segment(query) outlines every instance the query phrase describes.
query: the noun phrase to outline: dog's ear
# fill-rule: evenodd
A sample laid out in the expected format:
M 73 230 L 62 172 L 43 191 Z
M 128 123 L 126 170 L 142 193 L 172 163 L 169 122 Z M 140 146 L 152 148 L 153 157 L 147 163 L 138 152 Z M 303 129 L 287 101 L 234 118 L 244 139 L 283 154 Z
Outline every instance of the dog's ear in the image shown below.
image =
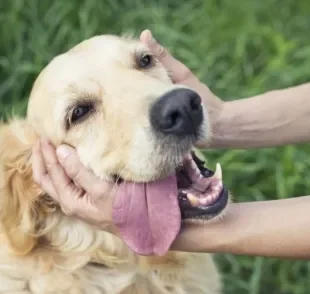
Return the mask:
M 32 147 L 37 138 L 35 133 L 25 120 L 14 120 L 9 123 L 4 125 L 0 125 L 0 227 L 0 231 L 8 245 L 8 249 L 15 254 L 21 255 L 29 253 L 36 245 L 39 239 L 38 232 L 44 225 L 44 221 L 46 214 L 51 208 L 51 204 L 47 198 L 35 183 L 32 176 L 31 155 Z

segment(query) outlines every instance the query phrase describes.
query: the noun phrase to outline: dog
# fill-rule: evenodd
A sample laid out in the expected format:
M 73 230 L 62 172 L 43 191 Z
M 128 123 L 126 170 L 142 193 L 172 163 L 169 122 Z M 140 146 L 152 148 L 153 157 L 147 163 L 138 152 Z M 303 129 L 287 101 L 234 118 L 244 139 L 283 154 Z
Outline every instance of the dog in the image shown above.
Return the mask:
M 0 237 L 0 293 L 65 294 L 99 293 L 114 294 L 219 294 L 222 290 L 221 276 L 210 254 L 203 254 L 169 251 L 169 247 L 180 230 L 182 223 L 207 221 L 221 215 L 227 206 L 229 196 L 221 180 L 221 171 L 212 172 L 205 167 L 203 161 L 192 152 L 196 143 L 210 138 L 211 129 L 207 111 L 197 93 L 185 86 L 173 84 L 166 70 L 141 42 L 133 38 L 110 35 L 99 35 L 86 40 L 53 59 L 40 73 L 31 90 L 26 118 L 13 118 L 0 126 Z M 100 178 L 115 182 L 118 192 L 114 202 L 113 220 L 120 230 L 120 237 L 100 230 L 75 217 L 65 215 L 57 203 L 42 191 L 32 177 L 31 150 L 38 138 L 43 135 L 56 146 L 65 143 L 75 147 L 82 162 Z

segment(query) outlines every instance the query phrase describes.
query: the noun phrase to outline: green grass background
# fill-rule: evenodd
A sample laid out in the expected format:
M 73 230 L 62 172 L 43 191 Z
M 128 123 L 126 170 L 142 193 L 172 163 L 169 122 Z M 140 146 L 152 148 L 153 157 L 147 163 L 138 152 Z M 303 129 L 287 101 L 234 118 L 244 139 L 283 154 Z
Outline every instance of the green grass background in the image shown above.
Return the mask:
M 85 1 L 73 0 L 0 0 L 0 116 L 5 119 L 9 113 L 24 113 L 30 89 L 35 78 L 44 65 L 55 55 L 62 52 L 78 42 L 95 34 L 113 33 L 117 34 L 127 31 L 139 33 L 142 29 L 150 28 L 161 43 L 170 49 L 172 53 L 186 64 L 216 93 L 225 100 L 239 98 L 264 92 L 272 89 L 286 87 L 309 81 L 310 72 L 310 0 L 250 0 L 246 1 L 238 0 L 156 0 L 89 0 Z M 207 156 L 212 167 L 216 161 L 222 162 L 225 183 L 233 192 L 236 201 L 249 201 L 291 197 L 310 194 L 310 149 L 307 145 L 256 150 L 208 151 Z M 224 276 L 227 294 L 301 294 L 310 293 L 310 263 L 299 261 L 284 261 L 273 259 L 221 255 L 217 257 Z M 294 215 L 287 215 L 288 218 L 294 219 Z

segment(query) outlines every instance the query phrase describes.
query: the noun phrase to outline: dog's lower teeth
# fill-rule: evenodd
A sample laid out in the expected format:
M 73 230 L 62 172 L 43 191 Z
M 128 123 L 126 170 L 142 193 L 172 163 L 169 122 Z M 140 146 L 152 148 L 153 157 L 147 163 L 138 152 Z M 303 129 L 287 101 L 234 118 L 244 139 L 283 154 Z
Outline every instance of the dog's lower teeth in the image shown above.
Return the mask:
M 211 194 L 209 194 L 209 195 L 202 198 L 200 198 L 190 193 L 186 193 L 186 196 L 188 200 L 193 207 L 202 206 L 206 206 L 211 204 L 216 200 L 218 196 L 218 192 L 216 191 L 215 191 Z
M 187 205 L 191 205 L 193 207 L 207 207 L 215 203 L 219 197 L 223 188 L 222 177 L 222 172 L 221 165 L 217 162 L 215 172 L 213 172 L 204 167 L 204 163 L 197 160 L 196 159 L 195 155 L 185 157 L 184 164 L 184 169 L 186 169 L 187 174 L 188 178 L 191 183 L 190 187 L 185 188 L 181 193 L 182 202 L 183 201 L 187 202 Z
M 194 195 L 190 193 L 188 193 L 186 194 L 189 201 L 192 206 L 194 206 L 194 207 L 199 205 L 200 203 L 200 199 L 198 198 Z

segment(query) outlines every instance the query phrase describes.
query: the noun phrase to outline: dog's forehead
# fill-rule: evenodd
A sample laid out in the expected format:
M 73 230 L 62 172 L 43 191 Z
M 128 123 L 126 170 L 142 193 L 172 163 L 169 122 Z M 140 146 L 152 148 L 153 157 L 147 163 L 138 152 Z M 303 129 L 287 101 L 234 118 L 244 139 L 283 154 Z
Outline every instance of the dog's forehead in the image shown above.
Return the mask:
M 143 50 L 143 44 L 133 39 L 123 38 L 107 35 L 94 37 L 82 42 L 66 52 L 57 56 L 44 68 L 35 82 L 32 92 L 31 98 L 34 98 L 36 93 L 45 92 L 53 93 L 56 96 L 62 93 L 72 84 L 78 83 L 82 85 L 89 80 L 104 80 L 104 77 L 114 76 L 112 72 L 122 68 L 132 67 L 133 59 L 133 55 L 136 50 Z
M 146 47 L 142 43 L 135 39 L 119 37 L 107 35 L 100 36 L 94 37 L 83 42 L 74 47 L 67 52 L 68 55 L 73 57 L 80 58 L 81 62 L 85 62 L 85 58 L 89 60 L 96 60 L 97 63 L 103 62 L 120 61 L 126 61 L 126 59 L 130 58 L 135 51 L 140 50 L 146 50 Z
M 133 65 L 135 52 L 148 50 L 141 42 L 134 39 L 117 37 L 115 36 L 106 35 L 102 36 L 98 36 L 82 42 L 63 54 L 57 57 L 46 67 L 45 72 L 46 72 L 44 80 L 50 82 L 57 79 L 57 85 L 61 87 L 74 81 L 77 81 L 81 79 L 85 80 L 87 78 L 95 78 L 103 74 L 110 76 L 112 71 L 116 71 L 125 68 L 131 68 Z

